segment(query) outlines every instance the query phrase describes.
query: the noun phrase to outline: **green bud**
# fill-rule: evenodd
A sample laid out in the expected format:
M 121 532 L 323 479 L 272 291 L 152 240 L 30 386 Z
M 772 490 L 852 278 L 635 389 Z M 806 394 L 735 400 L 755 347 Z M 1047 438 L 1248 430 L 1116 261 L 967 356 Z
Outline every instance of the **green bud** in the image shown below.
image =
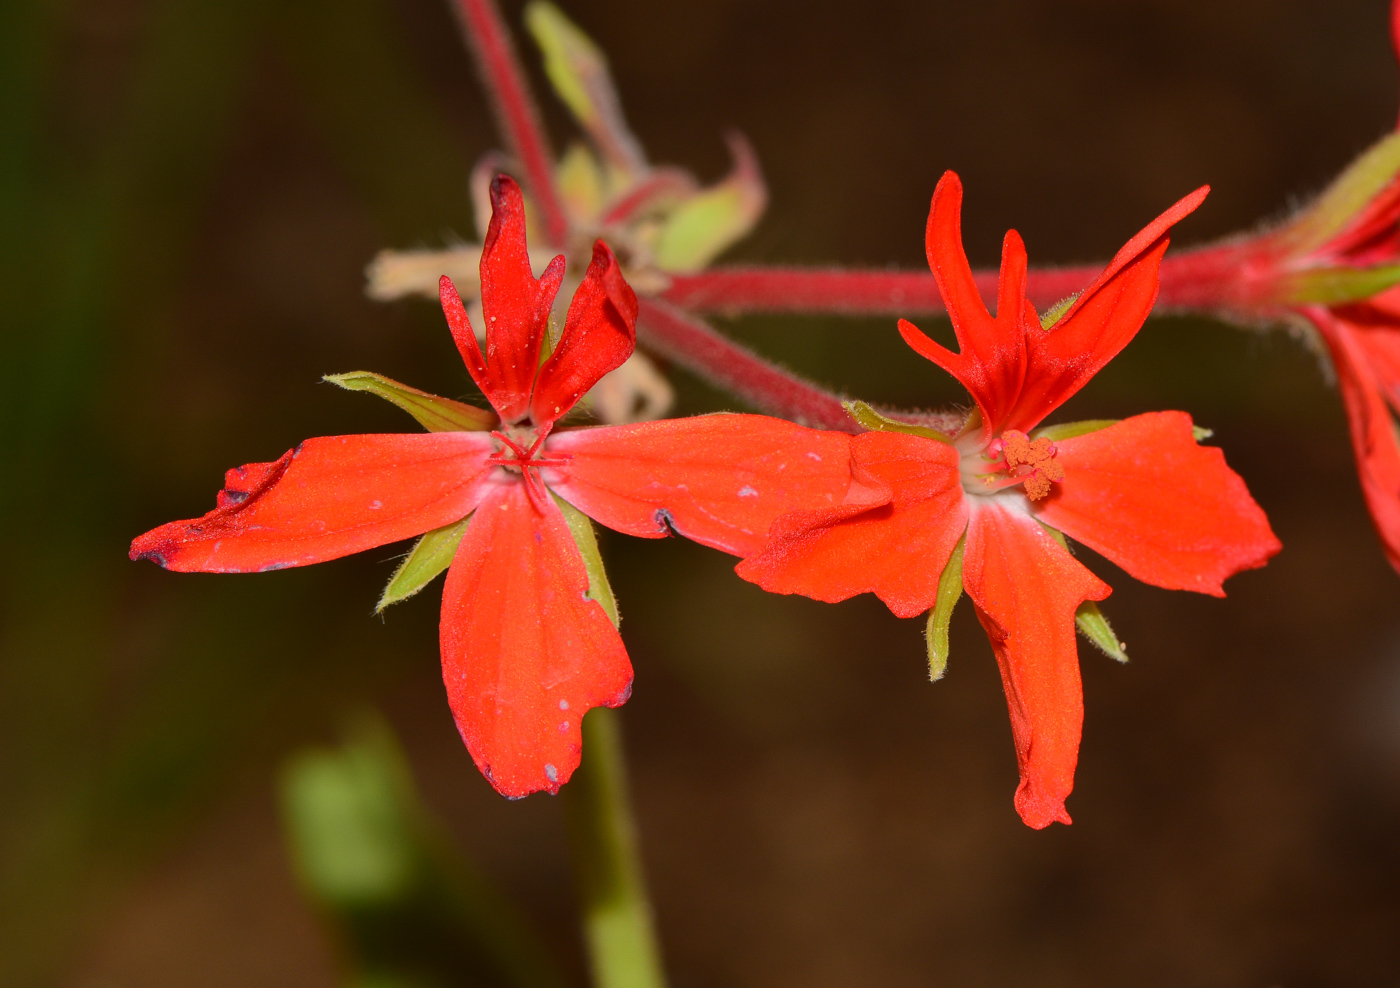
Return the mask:
M 682 273 L 700 270 L 724 250 L 747 234 L 757 222 L 767 205 L 767 192 L 753 152 L 741 137 L 732 134 L 729 144 L 736 164 L 726 179 L 683 200 L 666 218 L 653 248 L 656 266 L 663 271 Z
M 639 172 L 646 169 L 645 156 L 625 122 L 616 89 L 610 76 L 606 57 L 600 48 L 555 6 L 543 0 L 537 0 L 525 6 L 524 22 L 543 54 L 545 72 L 556 93 L 609 161 L 626 171 Z
M 389 401 L 410 414 L 428 431 L 486 431 L 496 428 L 498 420 L 494 413 L 487 410 L 427 393 L 374 373 L 362 371 L 336 375 L 325 375 L 323 380 L 349 390 L 370 392 Z

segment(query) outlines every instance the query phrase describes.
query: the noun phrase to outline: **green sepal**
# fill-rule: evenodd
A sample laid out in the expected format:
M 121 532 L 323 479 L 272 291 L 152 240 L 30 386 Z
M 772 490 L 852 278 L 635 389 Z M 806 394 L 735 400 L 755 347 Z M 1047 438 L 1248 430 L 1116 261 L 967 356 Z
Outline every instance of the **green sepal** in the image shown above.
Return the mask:
M 1192 424 L 1193 439 L 1198 443 L 1210 438 L 1215 434 L 1212 429 Z
M 1041 316 L 1042 330 L 1050 330 L 1076 302 L 1082 293 L 1077 292 L 1056 303 Z
M 1297 304 L 1337 305 L 1370 298 L 1400 283 L 1400 264 L 1381 264 L 1368 267 L 1350 268 L 1346 267 L 1324 268 L 1302 271 L 1289 277 L 1286 282 L 1285 301 Z
M 455 523 L 428 532 L 422 537 L 395 571 L 385 588 L 375 608 L 375 614 L 417 593 L 450 566 L 470 519 L 470 515 Z
M 1101 430 L 1116 424 L 1119 420 L 1104 419 L 1102 420 L 1083 420 L 1075 422 L 1062 423 L 1037 429 L 1032 434 L 1032 439 L 1047 438 L 1053 442 L 1057 442 Z
M 952 613 L 963 592 L 962 574 L 965 543 L 965 536 L 960 538 L 940 576 L 935 603 L 928 616 L 926 635 L 930 681 L 936 681 L 942 678 L 946 671 L 949 655 L 949 624 Z
M 551 491 L 551 496 L 561 511 L 582 557 L 589 580 L 588 598 L 598 602 L 616 628 L 620 625 L 620 618 L 615 599 L 606 574 L 594 531 L 590 519 L 575 507 Z
M 1348 166 L 1283 235 L 1294 253 L 1303 254 L 1323 245 L 1346 229 L 1375 197 L 1395 179 L 1400 169 L 1400 131 L 1387 136 L 1373 145 Z
M 946 444 L 951 444 L 954 438 L 929 427 L 900 421 L 885 416 L 863 401 L 844 401 L 843 406 L 852 419 L 865 428 L 872 431 L 885 431 L 900 432 L 934 440 Z
M 349 390 L 370 392 L 386 400 L 412 415 L 426 430 L 436 432 L 459 431 L 488 431 L 497 427 L 498 418 L 490 411 L 427 393 L 374 373 L 361 371 L 335 375 L 325 375 L 323 380 Z
M 1121 663 L 1128 663 L 1128 658 L 1124 643 L 1117 638 L 1111 626 L 1094 601 L 1086 600 L 1076 610 L 1075 620 L 1080 633 L 1111 658 Z

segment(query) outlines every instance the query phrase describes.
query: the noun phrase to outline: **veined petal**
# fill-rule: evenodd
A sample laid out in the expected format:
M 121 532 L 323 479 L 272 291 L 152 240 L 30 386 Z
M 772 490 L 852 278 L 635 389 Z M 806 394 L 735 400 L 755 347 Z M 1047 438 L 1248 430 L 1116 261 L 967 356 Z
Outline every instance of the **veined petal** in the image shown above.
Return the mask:
M 600 240 L 595 242 L 592 261 L 570 304 L 563 331 L 550 357 L 540 369 L 531 406 L 534 423 L 539 427 L 553 422 L 566 413 L 605 374 L 621 365 L 635 349 L 635 328 L 638 306 L 635 294 L 623 277 L 612 251 Z
M 911 324 L 901 319 L 898 327 L 904 339 L 915 350 L 957 378 L 970 393 L 982 413 L 984 433 L 990 435 L 1000 431 L 1002 421 L 1017 400 L 1026 371 L 1027 307 L 1024 296 L 1026 254 L 1020 236 L 1011 230 L 1004 239 L 996 318 L 989 314 L 979 294 L 962 243 L 960 225 L 962 187 L 958 176 L 950 171 L 943 174 L 934 193 L 926 230 L 926 255 L 953 325 L 960 350 L 955 354 L 936 343 Z
M 485 320 L 487 380 L 478 382 L 505 422 L 513 422 L 523 417 L 529 407 L 530 389 L 539 368 L 539 357 L 555 295 L 562 280 L 564 268 L 562 255 L 551 261 L 538 281 L 533 275 L 527 246 L 525 207 L 519 186 L 506 175 L 498 175 L 491 184 L 492 216 L 483 245 L 480 268 L 482 304 Z M 459 349 L 465 343 L 458 338 Z
M 1057 458 L 1066 475 L 1034 509 L 1039 518 L 1108 558 L 1141 581 L 1169 589 L 1191 590 L 1223 597 L 1222 581 L 1235 573 L 1264 565 L 1281 547 L 1262 510 L 1252 499 L 1241 477 L 1226 465 L 1222 450 L 1197 444 L 1190 416 L 1178 411 L 1138 415 L 1097 431 L 1057 442 Z
M 799 594 L 834 603 L 864 592 L 873 592 L 899 617 L 914 617 L 931 609 L 938 598 L 939 578 L 966 526 L 967 508 L 961 485 L 957 451 L 945 443 L 901 433 L 867 432 L 851 439 L 852 467 L 860 486 L 845 505 L 788 513 L 774 522 L 765 548 L 736 567 L 739 575 L 771 592 Z
M 473 510 L 492 468 L 487 462 L 493 451 L 491 440 L 482 433 L 444 432 L 408 435 L 359 435 L 309 439 L 274 462 L 252 464 L 229 470 L 215 510 L 198 519 L 168 523 L 141 536 L 131 544 L 131 559 L 146 558 L 171 571 L 255 572 L 316 563 L 419 535 L 456 521 Z
M 584 428 L 556 433 L 546 441 L 545 456 L 570 456 L 568 464 L 547 473 L 551 489 L 599 523 L 631 535 L 658 538 L 675 531 L 691 539 L 739 556 L 759 550 L 773 521 L 785 512 L 840 504 L 850 484 L 850 435 L 810 429 L 786 421 L 757 415 L 717 414 L 620 426 Z
M 1002 427 L 1028 431 L 1076 392 L 1133 339 L 1148 315 L 1157 296 L 1159 265 L 1169 243 L 1167 230 L 1195 209 L 1205 197 L 1209 187 L 1202 187 L 1173 205 L 1129 241 L 1103 271 L 1047 330 L 1036 324 L 1028 327 L 1029 358 L 1022 388 Z
M 1320 307 L 1311 307 L 1303 311 L 1319 329 L 1332 357 L 1349 422 L 1352 441 L 1364 496 L 1387 557 L 1393 568 L 1400 572 L 1400 436 L 1375 366 L 1370 363 L 1366 345 L 1362 341 L 1362 332 L 1350 321 Z
M 515 799 L 542 790 L 556 793 L 579 764 L 582 742 L 579 722 L 590 708 L 623 704 L 631 691 L 632 668 L 620 637 L 599 603 L 587 597 L 589 583 L 581 555 L 556 504 L 533 505 L 522 482 L 494 485 L 472 517 L 445 582 L 440 632 L 444 681 L 457 727 L 474 761 L 498 792 Z
M 1083 703 L 1075 637 L 1075 612 L 1082 600 L 1103 600 L 1111 589 L 1071 557 L 1040 524 L 1028 516 L 992 503 L 972 508 L 963 565 L 964 586 L 973 601 L 996 654 L 1008 703 L 1020 776 L 1014 804 L 1026 824 L 1039 830 L 1056 821 L 1071 823 L 1063 803 L 1072 790 L 1082 727 Z

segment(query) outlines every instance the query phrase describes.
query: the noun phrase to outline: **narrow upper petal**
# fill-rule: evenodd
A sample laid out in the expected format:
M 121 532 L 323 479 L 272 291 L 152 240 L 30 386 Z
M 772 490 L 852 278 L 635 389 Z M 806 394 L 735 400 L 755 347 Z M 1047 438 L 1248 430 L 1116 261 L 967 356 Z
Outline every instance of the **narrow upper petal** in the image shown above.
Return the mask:
M 1191 212 L 1204 200 L 1209 188 L 1204 186 L 1176 203 L 1126 243 L 1100 275 L 1078 297 L 1049 330 L 1042 330 L 1038 322 L 1028 324 L 1029 361 L 1022 389 L 1003 427 L 1028 431 L 1080 389 L 1133 339 L 1149 314 L 1157 296 L 1159 265 L 1169 243 L 1167 230 Z
M 850 484 L 850 435 L 810 429 L 782 420 L 754 415 L 718 414 L 621 426 L 586 428 L 555 433 L 546 442 L 546 456 L 570 456 L 569 463 L 548 473 L 551 488 L 602 525 L 636 536 L 663 537 L 673 530 L 696 541 L 741 556 L 759 550 L 773 521 L 785 512 L 840 504 Z
M 552 501 L 537 508 L 527 495 L 523 482 L 494 485 L 470 520 L 445 582 L 440 633 L 444 681 L 457 727 L 477 766 L 500 794 L 518 798 L 537 791 L 557 792 L 579 764 L 581 749 L 580 720 L 590 708 L 623 704 L 631 690 L 632 668 L 620 637 L 598 602 L 587 598 L 588 579 L 582 558 L 559 509 Z
M 1026 824 L 1039 830 L 1056 821 L 1071 823 L 1064 802 L 1072 789 L 1082 728 L 1083 703 L 1075 637 L 1075 611 L 1084 600 L 1103 600 L 1111 589 L 1071 557 L 1040 524 L 1026 514 L 991 503 L 972 507 L 963 565 L 964 587 L 974 602 L 997 658 L 1008 703 L 1020 776 L 1014 804 Z
M 953 325 L 960 349 L 956 354 L 936 343 L 911 324 L 901 319 L 899 326 L 902 336 L 912 348 L 953 375 L 965 386 L 980 409 L 987 436 L 1000 431 L 1002 419 L 1010 412 L 1020 392 L 1027 367 L 1026 343 L 1028 308 L 1023 294 L 1027 262 L 1024 244 L 1013 230 L 1004 239 L 996 318 L 989 314 L 979 294 L 962 243 L 960 224 L 962 185 L 957 175 L 950 171 L 943 174 L 933 196 L 926 231 L 926 255 Z
M 473 509 L 492 467 L 486 462 L 493 450 L 491 440 L 482 433 L 444 432 L 419 435 L 358 435 L 309 439 L 274 462 L 252 464 L 229 470 L 215 510 L 200 518 L 169 523 L 138 537 L 131 546 L 131 558 L 147 558 L 172 571 L 254 572 L 316 563 L 421 534 L 460 519 Z
M 931 609 L 936 598 L 939 578 L 966 525 L 967 511 L 958 469 L 958 455 L 952 446 L 922 437 L 890 432 L 867 432 L 851 439 L 852 468 L 859 485 L 845 505 L 793 512 L 776 520 L 764 549 L 738 565 L 738 575 L 772 592 L 800 594 L 832 603 L 865 592 L 873 592 L 899 617 L 912 617 Z
M 1057 459 L 1066 474 L 1045 500 L 1035 503 L 1036 514 L 1047 523 L 1097 551 L 1141 581 L 1169 589 L 1185 589 L 1223 597 L 1222 581 L 1235 573 L 1264 565 L 1281 547 L 1262 509 L 1251 497 L 1242 478 L 1226 465 L 1222 450 L 1197 444 L 1190 417 L 1181 411 L 1139 415 L 1101 430 L 1057 442 Z
M 562 255 L 550 262 L 540 280 L 533 276 L 526 240 L 526 221 L 523 197 L 518 185 L 510 177 L 499 174 L 491 184 L 492 217 L 484 241 L 480 264 L 481 298 L 485 322 L 487 377 L 477 382 L 505 422 L 517 421 L 526 413 L 553 302 L 563 277 L 564 265 Z
M 635 294 L 623 277 L 613 252 L 600 240 L 595 242 L 591 263 L 570 304 L 563 331 L 550 357 L 540 369 L 531 405 L 533 421 L 538 427 L 553 422 L 566 413 L 602 377 L 622 364 L 635 348 L 635 325 L 639 306 Z
M 1319 330 L 1331 354 L 1347 415 L 1363 493 L 1386 554 L 1393 568 L 1400 572 L 1400 441 L 1381 375 L 1389 366 L 1385 360 L 1374 364 L 1372 359 L 1379 347 L 1381 357 L 1396 356 L 1400 345 L 1378 337 L 1384 330 L 1377 328 L 1371 338 L 1351 317 L 1344 319 L 1328 310 L 1316 307 L 1305 310 Z M 1391 381 L 1393 389 L 1400 381 Z

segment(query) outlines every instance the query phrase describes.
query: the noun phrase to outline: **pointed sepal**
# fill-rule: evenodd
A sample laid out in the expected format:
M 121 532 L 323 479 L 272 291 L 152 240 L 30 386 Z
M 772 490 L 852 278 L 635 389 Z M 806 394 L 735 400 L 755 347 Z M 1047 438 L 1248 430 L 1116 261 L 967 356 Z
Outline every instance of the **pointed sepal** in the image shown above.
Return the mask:
M 963 592 L 962 576 L 965 538 L 959 540 L 943 570 L 939 580 L 935 605 L 930 611 L 926 628 L 926 638 L 930 680 L 936 681 L 944 677 L 949 656 L 949 624 L 953 611 Z
M 467 526 L 470 516 L 457 522 L 429 532 L 422 536 L 392 575 L 375 608 L 375 614 L 382 613 L 387 607 L 415 595 L 450 566 Z
M 608 616 L 615 628 L 620 626 L 620 617 L 615 598 L 606 574 L 591 520 L 571 504 L 551 492 L 552 497 L 562 513 L 581 555 L 588 578 L 589 586 L 586 596 L 599 604 Z
M 1121 663 L 1128 663 L 1125 643 L 1118 639 L 1107 619 L 1093 600 L 1086 600 L 1077 609 L 1075 615 L 1076 625 L 1081 634 L 1108 656 Z
M 323 380 L 348 390 L 372 393 L 390 402 L 414 417 L 429 432 L 488 431 L 497 427 L 498 417 L 488 410 L 427 393 L 372 372 L 356 371 L 351 373 L 324 376 Z

